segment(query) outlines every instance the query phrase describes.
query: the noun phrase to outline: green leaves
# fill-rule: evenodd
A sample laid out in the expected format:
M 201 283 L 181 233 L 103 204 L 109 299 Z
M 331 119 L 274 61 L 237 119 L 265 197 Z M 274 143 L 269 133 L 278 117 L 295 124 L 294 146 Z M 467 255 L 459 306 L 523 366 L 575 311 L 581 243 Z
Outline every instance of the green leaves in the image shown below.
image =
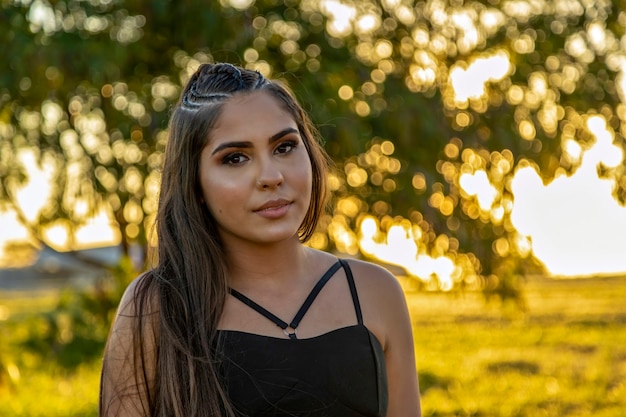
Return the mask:
M 453 260 L 474 253 L 481 262 L 469 262 L 475 270 L 463 274 L 489 273 L 499 267 L 502 258 L 528 256 L 513 244 L 519 238 L 509 218 L 513 195 L 507 187 L 520 164 L 534 166 L 548 180 L 559 172 L 576 170 L 576 161 L 563 155 L 563 143 L 571 139 L 585 147 L 595 139 L 584 122 L 592 114 L 602 114 L 620 146 L 626 112 L 621 101 L 624 54 L 620 45 L 626 21 L 623 1 L 603 2 L 588 6 L 573 2 L 557 7 L 550 2 L 409 2 L 347 1 L 165 2 L 79 2 L 67 0 L 52 2 L 4 2 L 0 9 L 3 25 L 0 32 L 7 63 L 0 70 L 1 198 L 19 209 L 8 191 L 21 171 L 17 155 L 22 147 L 37 147 L 41 156 L 51 155 L 58 165 L 52 214 L 83 222 L 72 205 L 87 205 L 89 214 L 105 207 L 118 221 L 124 246 L 133 241 L 146 245 L 151 223 L 170 106 L 176 101 L 182 85 L 201 62 L 228 61 L 259 70 L 267 76 L 286 79 L 318 125 L 340 172 L 335 204 L 351 196 L 359 200 L 360 214 L 372 214 L 384 225 L 392 225 L 385 218 L 422 223 L 429 240 L 417 242 L 430 257 L 437 235 L 454 242 L 443 255 Z M 478 210 L 478 195 L 464 191 L 461 177 L 483 173 L 496 192 L 492 206 Z M 392 144 L 399 168 L 390 173 L 363 162 L 366 155 L 386 140 Z M 622 165 L 602 172 L 615 180 L 617 198 L 626 195 Z M 350 185 L 348 164 L 365 171 L 363 180 Z M 494 172 L 497 156 L 506 155 L 509 166 L 505 173 Z M 356 215 L 347 221 L 358 245 L 360 217 Z M 320 247 L 329 248 L 336 244 L 328 234 Z M 497 66 L 508 59 L 509 66 L 496 74 Z

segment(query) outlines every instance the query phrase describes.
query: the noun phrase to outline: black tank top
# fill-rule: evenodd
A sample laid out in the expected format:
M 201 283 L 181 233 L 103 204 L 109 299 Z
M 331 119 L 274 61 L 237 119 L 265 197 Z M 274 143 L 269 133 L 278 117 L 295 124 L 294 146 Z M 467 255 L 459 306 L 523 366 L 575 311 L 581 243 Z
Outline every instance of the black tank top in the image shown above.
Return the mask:
M 232 404 L 239 416 L 254 417 L 280 417 L 287 416 L 310 417 L 385 417 L 388 402 L 387 383 L 383 349 L 374 335 L 364 326 L 359 302 L 352 274 L 347 262 L 339 260 L 321 277 L 292 322 L 288 324 L 240 293 L 231 289 L 231 294 L 281 327 L 290 338 L 285 339 L 231 330 L 218 330 L 219 345 L 222 356 L 220 371 Z M 328 332 L 317 337 L 298 339 L 295 331 L 287 331 L 288 327 L 296 330 L 300 321 L 323 287 L 341 266 L 345 270 L 357 318 L 357 324 Z

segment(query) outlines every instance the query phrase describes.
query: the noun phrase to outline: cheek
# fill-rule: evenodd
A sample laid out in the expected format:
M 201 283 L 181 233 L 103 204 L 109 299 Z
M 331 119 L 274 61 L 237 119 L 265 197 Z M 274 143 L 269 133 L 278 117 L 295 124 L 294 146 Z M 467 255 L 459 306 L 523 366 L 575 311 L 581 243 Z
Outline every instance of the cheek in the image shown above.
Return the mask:
M 303 170 L 302 176 L 305 178 L 309 192 L 313 192 L 313 168 L 311 162 L 308 158 L 308 156 L 307 155 L 307 160 L 302 164 Z
M 241 197 L 241 184 L 237 184 L 236 181 L 230 181 L 222 175 L 219 181 L 214 181 L 206 180 L 202 181 L 202 190 L 205 203 L 208 209 L 215 217 L 229 212 L 229 207 L 239 206 L 242 203 L 236 204 Z
M 220 195 L 219 184 L 208 179 L 208 175 L 204 176 L 206 177 L 201 177 L 200 180 L 201 188 L 202 192 L 203 202 L 208 209 L 212 214 L 215 214 L 216 204 L 220 200 L 216 197 Z

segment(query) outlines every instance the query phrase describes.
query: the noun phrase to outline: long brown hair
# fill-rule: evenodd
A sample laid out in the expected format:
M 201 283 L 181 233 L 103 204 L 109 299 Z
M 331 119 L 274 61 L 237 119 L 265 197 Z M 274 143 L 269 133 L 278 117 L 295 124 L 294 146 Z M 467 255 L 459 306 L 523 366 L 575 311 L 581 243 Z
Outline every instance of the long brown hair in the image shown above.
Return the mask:
M 272 94 L 295 120 L 312 164 L 313 180 L 311 202 L 304 220 L 297 233 L 302 243 L 310 238 L 325 207 L 327 191 L 326 182 L 329 160 L 307 115 L 289 90 L 279 82 L 267 80 L 260 73 L 227 64 L 205 64 L 200 67 L 187 84 L 170 120 L 169 139 L 165 154 L 156 226 L 158 242 L 158 258 L 155 268 L 145 275 L 135 293 L 138 311 L 137 330 L 142 332 L 148 319 L 146 312 L 151 299 L 158 307 L 156 379 L 148 393 L 147 406 L 150 416 L 201 417 L 234 415 L 220 381 L 218 369 L 219 357 L 215 348 L 216 331 L 228 291 L 224 253 L 215 222 L 202 200 L 199 179 L 199 160 L 224 103 L 234 95 L 262 89 Z M 135 345 L 136 356 L 143 358 L 142 336 Z M 145 372 L 137 378 L 148 385 Z

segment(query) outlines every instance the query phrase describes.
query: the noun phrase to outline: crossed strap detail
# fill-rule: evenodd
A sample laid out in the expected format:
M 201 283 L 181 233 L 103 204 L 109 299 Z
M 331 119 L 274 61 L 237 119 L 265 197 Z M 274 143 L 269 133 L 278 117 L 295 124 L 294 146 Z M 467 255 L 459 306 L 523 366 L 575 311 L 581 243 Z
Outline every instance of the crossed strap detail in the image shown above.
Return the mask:
M 362 324 L 362 315 L 354 281 L 351 270 L 346 261 L 339 259 L 336 263 L 331 266 L 316 284 L 291 322 L 287 323 L 243 294 L 229 287 L 230 294 L 274 323 L 292 340 L 297 339 L 296 331 L 298 325 L 322 289 L 339 268 L 343 266 L 347 278 L 356 313 L 358 324 Z M 293 332 L 288 331 L 289 327 Z

